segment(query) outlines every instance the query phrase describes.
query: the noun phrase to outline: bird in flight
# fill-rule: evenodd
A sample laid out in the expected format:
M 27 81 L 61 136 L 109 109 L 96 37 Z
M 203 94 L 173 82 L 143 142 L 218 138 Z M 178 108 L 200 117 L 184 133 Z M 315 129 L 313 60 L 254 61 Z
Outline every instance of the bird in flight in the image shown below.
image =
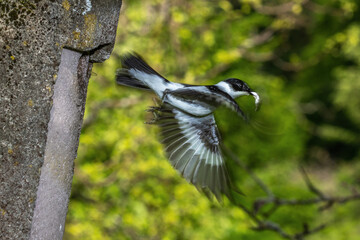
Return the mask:
M 214 195 L 220 202 L 223 194 L 232 199 L 232 191 L 237 190 L 231 182 L 220 147 L 221 141 L 219 133 L 213 113 L 217 107 L 224 106 L 229 108 L 239 114 L 243 119 L 247 121 L 246 116 L 234 99 L 241 96 L 250 95 L 255 98 L 256 110 L 258 110 L 260 103 L 260 96 L 250 88 L 244 81 L 234 78 L 227 79 L 214 85 L 191 85 L 171 82 L 162 76 L 147 64 L 141 56 L 135 53 L 129 53 L 121 57 L 122 68 L 117 70 L 116 77 L 116 81 L 119 85 L 123 85 L 141 89 L 153 91 L 160 99 L 159 105 L 148 109 L 153 113 L 154 117 L 151 123 L 157 124 L 160 128 L 161 141 L 165 147 L 165 151 L 170 162 L 175 169 L 188 181 L 197 187 L 199 191 L 203 192 L 208 196 Z

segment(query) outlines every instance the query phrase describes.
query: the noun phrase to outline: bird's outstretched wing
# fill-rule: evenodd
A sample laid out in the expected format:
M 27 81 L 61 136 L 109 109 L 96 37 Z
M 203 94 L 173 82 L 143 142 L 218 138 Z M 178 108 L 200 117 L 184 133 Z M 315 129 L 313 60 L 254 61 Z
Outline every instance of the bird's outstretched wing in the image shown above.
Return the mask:
M 227 197 L 232 198 L 232 186 L 230 180 L 220 148 L 220 138 L 213 114 L 202 117 L 195 117 L 173 107 L 167 103 L 163 103 L 160 107 L 154 107 L 149 110 L 154 113 L 155 117 L 154 122 L 161 128 L 161 137 L 169 160 L 174 168 L 188 181 L 195 185 L 200 191 L 205 192 L 209 197 L 208 193 L 212 193 L 220 202 L 224 193 Z

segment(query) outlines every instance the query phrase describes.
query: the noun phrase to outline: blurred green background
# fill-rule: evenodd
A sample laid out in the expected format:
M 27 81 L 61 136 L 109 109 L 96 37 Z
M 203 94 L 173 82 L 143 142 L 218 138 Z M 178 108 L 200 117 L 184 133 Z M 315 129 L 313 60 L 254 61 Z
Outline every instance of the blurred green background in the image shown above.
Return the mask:
M 237 0 L 207 1 L 164 0 L 148 1 L 133 0 L 123 2 L 116 43 L 112 56 L 103 64 L 95 64 L 89 86 L 84 125 L 81 136 L 64 239 L 282 239 L 277 233 L 267 231 L 257 232 L 250 229 L 255 224 L 242 210 L 226 201 L 223 205 L 210 201 L 176 173 L 168 163 L 158 139 L 158 127 L 143 123 L 151 117 L 144 111 L 152 104 L 153 94 L 115 85 L 114 73 L 120 66 L 120 55 L 128 51 L 135 51 L 142 55 L 155 69 L 170 80 L 191 84 L 213 84 L 229 77 L 241 78 L 263 97 L 262 109 L 255 113 L 253 98 L 245 97 L 236 100 L 252 119 L 250 126 L 231 112 L 221 109 L 215 114 L 225 145 L 253 170 L 280 198 L 311 198 L 316 196 L 307 189 L 297 166 L 302 165 L 316 185 L 327 194 L 339 196 L 351 194 L 360 185 L 360 133 L 360 3 L 356 0 L 301 0 L 285 1 Z M 290 233 L 301 232 L 304 221 L 313 226 L 327 222 L 332 222 L 326 229 L 309 237 L 308 239 L 360 239 L 360 204 L 354 201 L 319 213 L 316 206 L 289 206 L 280 209 L 268 219 L 277 223 Z M 245 170 L 228 159 L 228 164 L 237 185 L 246 195 L 242 200 L 246 206 L 265 195 Z

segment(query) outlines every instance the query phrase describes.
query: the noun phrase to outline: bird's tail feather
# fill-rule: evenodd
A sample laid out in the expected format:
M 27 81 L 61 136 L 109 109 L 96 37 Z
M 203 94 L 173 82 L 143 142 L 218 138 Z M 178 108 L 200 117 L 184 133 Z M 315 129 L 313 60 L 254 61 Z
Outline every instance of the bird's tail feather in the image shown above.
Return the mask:
M 122 68 L 117 70 L 116 77 L 116 81 L 118 84 L 137 88 L 149 90 L 150 89 L 147 84 L 144 83 L 148 78 L 155 79 L 162 84 L 168 81 L 147 64 L 145 60 L 138 54 L 134 52 L 128 53 L 122 56 L 121 59 Z M 145 79 L 137 79 L 140 77 Z
M 116 81 L 119 85 L 123 85 L 132 87 L 146 90 L 150 90 L 151 89 L 147 86 L 141 81 L 135 78 L 129 73 L 127 69 L 121 68 L 123 69 L 118 69 L 116 73 Z
M 135 52 L 131 52 L 124 55 L 123 55 L 121 59 L 122 67 L 123 68 L 131 70 L 131 69 L 148 74 L 152 75 L 156 75 L 161 78 L 164 79 L 166 79 L 162 76 L 151 67 L 140 55 Z

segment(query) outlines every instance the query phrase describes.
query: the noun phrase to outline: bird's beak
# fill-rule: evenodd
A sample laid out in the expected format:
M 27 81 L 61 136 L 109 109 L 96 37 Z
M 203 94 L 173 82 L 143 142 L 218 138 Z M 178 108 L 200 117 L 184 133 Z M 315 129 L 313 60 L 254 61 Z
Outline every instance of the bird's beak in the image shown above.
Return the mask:
M 256 106 L 255 111 L 258 111 L 260 108 L 261 104 L 261 100 L 259 96 L 256 92 L 251 91 L 250 94 L 251 95 L 255 98 L 255 104 Z

